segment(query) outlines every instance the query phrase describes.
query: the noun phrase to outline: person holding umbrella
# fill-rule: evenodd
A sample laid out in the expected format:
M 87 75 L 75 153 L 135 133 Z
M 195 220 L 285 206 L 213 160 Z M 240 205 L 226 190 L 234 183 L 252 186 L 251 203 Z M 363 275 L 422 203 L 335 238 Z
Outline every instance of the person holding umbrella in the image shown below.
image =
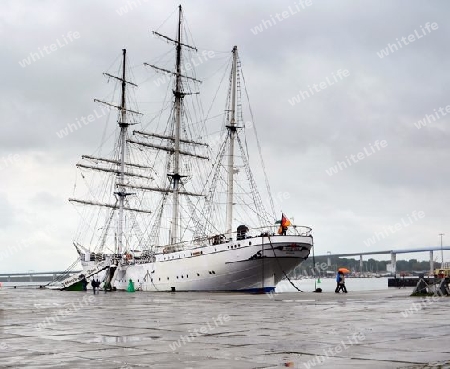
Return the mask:
M 344 274 L 345 272 L 349 273 L 348 269 L 344 268 L 340 268 L 338 271 L 336 278 L 337 286 L 335 290 L 335 293 L 339 293 L 341 290 L 345 293 L 347 293 L 347 290 L 345 284 L 345 278 Z

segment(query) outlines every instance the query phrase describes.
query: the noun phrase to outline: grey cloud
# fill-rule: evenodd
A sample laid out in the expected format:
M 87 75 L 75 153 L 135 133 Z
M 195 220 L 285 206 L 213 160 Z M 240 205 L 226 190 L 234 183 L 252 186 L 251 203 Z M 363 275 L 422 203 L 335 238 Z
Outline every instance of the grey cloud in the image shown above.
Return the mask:
M 314 227 L 319 251 L 358 248 L 347 239 L 364 240 L 376 231 L 379 224 L 397 222 L 400 215 L 425 208 L 427 216 L 419 227 L 424 233 L 414 238 L 398 233 L 376 247 L 398 246 L 405 247 L 422 246 L 440 232 L 449 219 L 445 211 L 450 174 L 445 165 L 449 161 L 447 116 L 418 130 L 413 124 L 437 108 L 450 104 L 448 64 L 449 4 L 444 1 L 314 1 L 310 7 L 254 35 L 250 30 L 277 12 L 288 9 L 295 1 L 215 1 L 198 0 L 183 3 L 189 28 L 198 47 L 217 52 L 217 57 L 198 67 L 199 77 L 206 78 L 201 90 L 205 107 L 214 95 L 219 77 L 213 74 L 224 62 L 233 45 L 238 45 L 273 192 L 290 191 L 292 200 L 277 206 Z M 2 116 L 0 154 L 42 152 L 42 166 L 38 168 L 54 180 L 45 188 L 38 188 L 28 197 L 30 211 L 37 212 L 45 198 L 57 208 L 71 188 L 62 191 L 61 186 L 68 186 L 58 175 L 62 165 L 70 169 L 81 155 L 95 152 L 103 136 L 108 137 L 114 129 L 101 118 L 61 139 L 55 133 L 98 108 L 92 98 L 111 99 L 112 87 L 101 74 L 105 71 L 116 72 L 111 69 L 122 48 L 127 48 L 136 80 L 142 83 L 136 95 L 141 110 L 155 114 L 157 102 L 170 86 L 155 87 L 155 74 L 142 66 L 143 61 L 150 62 L 169 50 L 169 46 L 153 38 L 150 31 L 161 25 L 179 4 L 174 1 L 147 1 L 121 17 L 116 12 L 126 1 L 10 1 L 0 4 L 0 36 L 2 40 L 2 84 L 0 88 L 0 105 Z M 386 149 L 330 177 L 324 171 L 349 155 L 357 153 L 369 144 L 383 139 L 390 143 Z M 438 22 L 439 29 L 382 59 L 376 53 L 400 37 L 407 36 L 426 22 Z M 289 105 L 288 100 L 312 83 L 319 83 L 339 69 L 349 69 L 350 76 L 294 106 Z M 18 63 L 30 54 L 64 36 L 69 31 L 78 31 L 82 37 L 23 68 Z M 13 239 L 16 231 L 8 223 L 12 215 L 10 188 L 3 185 L 2 228 Z M 159 31 L 172 34 L 174 29 L 172 18 Z M 65 218 L 53 209 L 56 225 Z M 69 245 L 71 236 L 66 235 L 57 242 Z M 223 99 L 217 102 L 217 109 L 223 109 Z M 216 129 L 219 122 L 213 121 L 210 130 Z M 169 58 L 160 62 L 170 67 Z

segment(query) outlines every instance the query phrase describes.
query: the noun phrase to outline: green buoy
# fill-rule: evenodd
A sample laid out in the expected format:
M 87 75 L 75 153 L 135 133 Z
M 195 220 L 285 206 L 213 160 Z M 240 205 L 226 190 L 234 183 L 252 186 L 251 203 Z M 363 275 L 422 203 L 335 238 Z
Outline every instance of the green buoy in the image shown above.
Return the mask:
M 127 288 L 127 292 L 135 292 L 134 284 L 132 280 L 130 278 L 129 283 Z

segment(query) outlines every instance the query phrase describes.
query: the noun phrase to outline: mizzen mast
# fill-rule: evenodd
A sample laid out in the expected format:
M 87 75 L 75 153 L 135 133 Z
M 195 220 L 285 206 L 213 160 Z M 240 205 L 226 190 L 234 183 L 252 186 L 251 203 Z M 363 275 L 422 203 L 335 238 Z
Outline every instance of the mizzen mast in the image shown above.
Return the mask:
M 227 182 L 227 196 L 226 219 L 226 231 L 228 238 L 232 237 L 233 206 L 234 190 L 234 147 L 237 128 L 235 116 L 236 114 L 236 88 L 237 66 L 237 46 L 234 46 L 232 51 L 233 55 L 232 72 L 231 102 L 230 113 L 230 119 L 229 123 L 226 127 L 228 130 L 229 141 L 227 169 L 228 173 Z

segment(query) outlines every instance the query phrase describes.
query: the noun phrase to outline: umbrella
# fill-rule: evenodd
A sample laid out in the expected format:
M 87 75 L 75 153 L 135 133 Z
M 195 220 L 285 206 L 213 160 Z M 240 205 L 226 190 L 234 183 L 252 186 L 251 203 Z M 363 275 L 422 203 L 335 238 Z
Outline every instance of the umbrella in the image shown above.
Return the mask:
M 338 271 L 343 273 L 346 274 L 350 273 L 350 271 L 346 268 L 339 268 Z

